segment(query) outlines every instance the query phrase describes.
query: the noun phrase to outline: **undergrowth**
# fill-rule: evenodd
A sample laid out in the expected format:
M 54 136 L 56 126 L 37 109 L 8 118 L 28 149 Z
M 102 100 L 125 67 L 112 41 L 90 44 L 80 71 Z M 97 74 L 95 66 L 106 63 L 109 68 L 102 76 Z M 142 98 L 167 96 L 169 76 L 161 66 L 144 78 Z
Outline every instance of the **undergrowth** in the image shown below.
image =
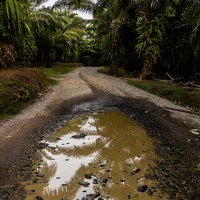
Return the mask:
M 200 90 L 195 88 L 188 87 L 184 87 L 173 83 L 166 83 L 159 81 L 155 81 L 127 80 L 127 83 L 134 86 L 138 88 L 149 92 L 156 95 L 167 99 L 171 101 L 184 106 L 188 106 L 194 109 L 199 112 L 200 110 Z
M 27 68 L 0 70 L 0 119 L 4 119 L 9 116 L 17 113 L 35 100 L 49 85 L 54 85 L 59 81 L 55 78 L 59 78 L 59 76 L 69 72 L 76 68 L 80 66 L 80 64 L 55 63 L 51 68 L 38 67 L 36 68 Z
M 120 69 L 119 67 L 118 72 L 115 76 L 120 77 L 125 77 L 129 75 L 130 73 L 125 70 L 121 68 Z M 98 73 L 101 73 L 106 75 L 110 75 L 110 68 L 108 67 L 103 67 L 99 69 L 98 68 Z
M 53 66 L 48 68 L 44 67 L 39 67 L 38 69 L 44 73 L 47 77 L 52 78 L 57 78 L 64 74 L 71 72 L 73 70 L 78 67 L 80 67 L 83 65 L 80 63 L 54 63 Z
M 36 98 L 50 83 L 49 79 L 42 73 L 35 69 L 22 68 L 24 69 L 15 69 L 1 70 L 0 73 L 0 118 L 3 118 L 7 116 L 7 115 L 14 114 L 24 107 L 29 102 Z

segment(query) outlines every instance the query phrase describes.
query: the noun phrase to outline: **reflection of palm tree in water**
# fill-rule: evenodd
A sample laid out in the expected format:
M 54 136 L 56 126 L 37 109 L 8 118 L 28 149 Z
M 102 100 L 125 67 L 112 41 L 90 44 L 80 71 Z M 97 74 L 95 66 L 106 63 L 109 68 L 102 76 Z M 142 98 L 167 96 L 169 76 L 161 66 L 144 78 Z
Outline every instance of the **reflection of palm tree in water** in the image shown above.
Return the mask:
M 93 122 L 89 124 L 96 128 L 96 132 L 90 132 L 88 129 L 82 130 L 80 124 L 83 125 L 88 123 L 88 118 L 74 120 L 64 129 L 66 130 L 57 134 L 53 137 L 61 137 L 65 134 L 74 131 L 78 133 L 82 131 L 91 137 L 95 135 L 99 135 L 101 136 L 100 140 L 97 140 L 92 143 L 85 145 L 76 146 L 69 148 L 59 146 L 58 151 L 54 151 L 53 149 L 48 149 L 52 155 L 57 155 L 61 154 L 75 158 L 83 160 L 97 152 L 96 157 L 88 166 L 83 164 L 77 170 L 71 179 L 67 184 L 65 193 L 68 198 L 73 199 L 78 191 L 77 182 L 83 179 L 85 173 L 90 172 L 94 174 L 100 179 L 108 179 L 112 178 L 111 182 L 116 184 L 110 184 L 104 189 L 105 193 L 109 191 L 114 198 L 119 197 L 118 189 L 122 189 L 127 192 L 133 192 L 133 185 L 136 185 L 136 181 L 133 177 L 128 174 L 134 167 L 140 167 L 144 164 L 143 171 L 144 173 L 146 170 L 145 159 L 141 160 L 141 163 L 132 163 L 134 162 L 133 158 L 139 155 L 144 156 L 145 154 L 146 148 L 152 148 L 150 141 L 147 141 L 147 137 L 143 129 L 136 124 L 120 113 L 116 112 L 111 112 L 113 113 L 99 114 L 94 115 Z M 104 161 L 108 161 L 102 170 L 101 171 L 98 165 Z M 126 179 L 126 185 L 120 184 L 120 180 L 123 181 L 123 179 Z M 50 172 L 48 177 L 49 179 L 54 175 Z M 45 155 L 44 157 L 50 160 L 49 156 Z M 51 166 L 50 168 L 55 168 L 55 166 Z M 55 172 L 55 169 L 50 170 Z M 147 145 L 142 145 L 145 143 Z

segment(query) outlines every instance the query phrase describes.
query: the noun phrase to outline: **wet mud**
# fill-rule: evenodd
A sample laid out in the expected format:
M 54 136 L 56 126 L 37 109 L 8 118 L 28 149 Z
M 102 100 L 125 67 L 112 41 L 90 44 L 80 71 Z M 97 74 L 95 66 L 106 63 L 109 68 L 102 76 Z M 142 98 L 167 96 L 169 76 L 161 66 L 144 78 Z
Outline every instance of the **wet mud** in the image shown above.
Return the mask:
M 200 150 L 198 128 L 174 119 L 165 111 L 144 99 L 138 100 L 113 96 L 97 91 L 94 96 L 74 103 L 64 102 L 59 105 L 55 115 L 53 115 L 39 128 L 34 131 L 25 139 L 20 151 L 15 154 L 21 154 L 15 161 L 14 169 L 9 164 L 9 160 L 11 156 L 4 160 L 5 165 L 1 164 L 0 199 L 71 199 L 117 199 L 121 200 L 128 199 L 181 199 L 196 200 L 200 199 L 200 169 L 199 165 L 200 161 Z
M 145 179 L 145 174 L 149 173 L 150 166 L 155 165 L 154 161 L 156 158 L 153 145 L 145 130 L 136 123 L 120 112 L 116 111 L 90 115 L 84 115 L 71 120 L 63 127 L 57 131 L 47 140 L 41 142 L 41 145 L 47 146 L 38 152 L 38 162 L 36 162 L 35 171 L 31 180 L 25 184 L 27 193 L 27 200 L 35 199 L 36 195 L 49 200 L 66 198 L 71 199 L 88 199 L 97 197 L 113 199 L 141 199 L 148 200 L 150 195 L 152 199 L 160 199 L 157 191 L 155 191 L 156 185 L 155 181 L 149 179 Z

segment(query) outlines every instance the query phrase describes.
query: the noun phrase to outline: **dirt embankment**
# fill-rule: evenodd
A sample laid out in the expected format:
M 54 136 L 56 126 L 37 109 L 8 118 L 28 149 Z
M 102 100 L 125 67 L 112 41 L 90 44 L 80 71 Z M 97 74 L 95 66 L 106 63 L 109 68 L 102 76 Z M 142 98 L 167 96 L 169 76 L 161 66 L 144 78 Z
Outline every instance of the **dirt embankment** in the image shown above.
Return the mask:
M 22 108 L 29 102 L 36 98 L 37 96 L 47 88 L 50 83 L 50 81 L 45 75 L 45 74 L 35 69 L 23 68 L 21 69 L 14 69 L 0 70 L 0 118 L 5 116 L 9 114 L 15 113 Z
M 53 87 L 51 91 L 45 95 L 37 102 L 26 109 L 18 115 L 0 123 L 0 177 L 0 195 L 2 199 L 7 199 L 12 198 L 12 191 L 16 191 L 14 195 L 19 195 L 18 198 L 24 199 L 24 191 L 18 188 L 18 182 L 20 178 L 25 178 L 31 170 L 31 162 L 37 147 L 37 142 L 56 129 L 62 124 L 61 122 L 69 116 L 73 117 L 70 112 L 80 103 L 87 102 L 89 106 L 82 107 L 82 111 L 78 111 L 73 115 L 89 112 L 94 112 L 99 110 L 98 106 L 101 105 L 101 110 L 105 107 L 110 108 L 114 107 L 125 113 L 131 118 L 137 121 L 147 130 L 149 135 L 155 139 L 155 148 L 158 155 L 162 158 L 162 162 L 158 161 L 155 169 L 154 176 L 149 175 L 149 178 L 158 179 L 160 189 L 170 194 L 170 198 L 185 199 L 199 199 L 200 188 L 198 164 L 200 163 L 200 154 L 199 135 L 193 134 L 195 129 L 200 129 L 200 116 L 188 113 L 187 109 L 176 105 L 166 100 L 129 86 L 121 80 L 96 73 L 97 68 L 79 68 L 62 78 L 57 86 Z

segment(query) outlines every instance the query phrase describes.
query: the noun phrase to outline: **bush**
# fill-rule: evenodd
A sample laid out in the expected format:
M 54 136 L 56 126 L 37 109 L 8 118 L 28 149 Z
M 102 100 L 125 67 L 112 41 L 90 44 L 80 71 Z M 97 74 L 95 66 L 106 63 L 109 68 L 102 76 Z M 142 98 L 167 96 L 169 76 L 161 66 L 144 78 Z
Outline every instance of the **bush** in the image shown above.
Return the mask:
M 41 72 L 37 70 L 33 69 L 30 69 L 24 68 L 22 69 L 15 69 L 1 70 L 0 73 L 0 110 L 1 114 L 9 112 L 10 113 L 14 113 L 25 103 L 23 102 L 28 102 L 38 96 L 38 92 L 39 93 L 47 87 L 49 83 L 49 81 L 45 75 Z

